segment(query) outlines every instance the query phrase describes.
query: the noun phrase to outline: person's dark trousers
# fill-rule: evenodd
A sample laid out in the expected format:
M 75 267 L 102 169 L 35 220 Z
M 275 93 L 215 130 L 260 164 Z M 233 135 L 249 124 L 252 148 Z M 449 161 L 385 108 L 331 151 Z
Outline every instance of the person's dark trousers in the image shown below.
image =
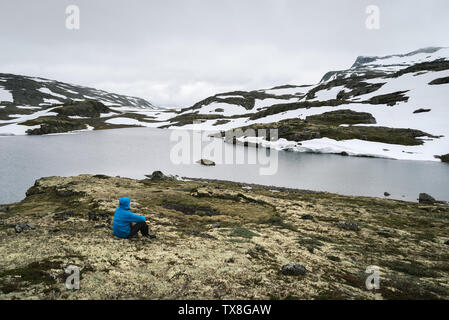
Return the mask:
M 149 232 L 149 229 L 147 224 L 145 223 L 147 222 L 140 222 L 132 225 L 131 224 L 130 232 L 130 236 L 129 234 L 128 238 L 134 237 L 140 231 L 143 236 L 148 236 Z

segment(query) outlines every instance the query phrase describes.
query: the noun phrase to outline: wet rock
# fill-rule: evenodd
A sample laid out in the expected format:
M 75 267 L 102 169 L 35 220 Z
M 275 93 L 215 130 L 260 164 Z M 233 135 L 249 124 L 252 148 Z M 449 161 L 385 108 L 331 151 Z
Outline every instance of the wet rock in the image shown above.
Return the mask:
M 215 162 L 207 159 L 201 159 L 196 162 L 198 163 L 205 166 L 214 166 L 216 165 Z
M 384 192 L 384 195 L 385 197 L 389 197 L 391 194 L 388 192 Z
M 302 216 L 301 219 L 306 220 L 314 220 L 314 217 L 313 216 L 309 214 L 306 214 Z
M 338 223 L 338 227 L 341 227 L 339 228 L 344 229 L 350 231 L 358 231 L 359 229 L 358 223 L 350 221 L 342 221 Z
M 56 220 L 66 220 L 71 217 L 74 217 L 74 211 L 70 210 L 64 210 L 66 211 L 59 212 L 54 214 L 53 218 Z
M 305 266 L 298 264 L 288 264 L 281 267 L 281 273 L 286 275 L 295 276 L 302 275 L 306 275 L 307 271 L 305 267 Z
M 431 204 L 435 203 L 436 200 L 433 197 L 426 193 L 420 193 L 418 199 L 419 203 Z

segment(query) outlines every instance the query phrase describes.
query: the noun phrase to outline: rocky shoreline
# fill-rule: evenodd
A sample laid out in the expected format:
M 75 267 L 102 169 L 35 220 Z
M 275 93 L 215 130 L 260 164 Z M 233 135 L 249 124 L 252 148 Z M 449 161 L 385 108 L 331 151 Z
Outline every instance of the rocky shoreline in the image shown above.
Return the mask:
M 376 198 L 343 196 L 334 194 L 209 180 L 194 180 L 182 181 L 154 173 L 143 180 L 97 175 L 82 175 L 74 177 L 51 177 L 39 179 L 27 192 L 27 197 L 21 202 L 0 207 L 0 299 L 314 299 L 449 299 L 449 207 L 438 203 L 416 203 Z M 114 237 L 111 231 L 112 216 L 120 195 L 132 198 L 132 210 L 149 218 L 152 231 L 158 235 L 158 239 L 150 240 L 139 237 L 131 240 L 121 240 Z M 79 266 L 81 273 L 80 290 L 66 290 L 64 268 L 69 265 Z M 369 291 L 365 288 L 366 268 L 373 265 L 380 267 L 380 289 Z

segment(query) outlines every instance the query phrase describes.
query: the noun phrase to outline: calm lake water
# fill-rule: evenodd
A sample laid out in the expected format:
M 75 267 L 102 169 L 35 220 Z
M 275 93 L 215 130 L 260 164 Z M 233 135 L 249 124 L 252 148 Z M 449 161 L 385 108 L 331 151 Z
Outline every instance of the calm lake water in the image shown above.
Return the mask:
M 179 165 L 173 163 L 170 159 L 170 151 L 176 143 L 170 141 L 170 130 L 143 128 L 133 128 L 46 136 L 30 136 L 0 137 L 0 203 L 10 203 L 22 200 L 27 189 L 34 184 L 35 179 L 45 176 L 70 176 L 85 173 L 141 178 L 155 170 L 160 170 L 165 173 L 188 177 L 208 178 L 321 191 L 326 191 L 348 195 L 358 195 L 382 197 L 385 191 L 391 192 L 391 198 L 415 201 L 420 192 L 426 192 L 438 199 L 449 201 L 449 165 L 437 162 L 404 161 L 364 158 L 271 151 L 278 159 L 278 169 L 274 175 L 259 175 L 260 166 L 255 164 L 223 164 L 212 167 L 206 167 L 195 163 Z M 226 153 L 238 150 L 252 153 L 261 152 L 254 148 L 247 148 L 220 143 Z

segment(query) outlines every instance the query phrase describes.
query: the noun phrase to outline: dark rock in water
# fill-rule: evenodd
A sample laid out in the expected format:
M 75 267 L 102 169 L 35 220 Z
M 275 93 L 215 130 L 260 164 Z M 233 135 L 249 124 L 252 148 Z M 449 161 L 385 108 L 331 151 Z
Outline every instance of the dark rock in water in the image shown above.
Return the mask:
M 16 232 L 16 233 L 20 233 L 25 230 L 33 230 L 36 228 L 32 225 L 26 224 L 18 224 L 14 226 L 14 228 Z
M 296 276 L 299 275 L 306 275 L 307 271 L 305 267 L 303 265 L 295 264 L 289 264 L 282 266 L 281 271 L 281 273 L 282 273 L 286 275 Z
M 421 108 L 419 109 L 418 109 L 413 112 L 414 114 L 421 113 L 429 112 L 432 110 L 430 109 L 425 109 Z
M 436 156 L 435 157 L 441 160 L 442 162 L 449 163 L 449 154 L 444 154 L 446 155 Z
M 205 159 L 201 159 L 196 162 L 202 165 L 209 166 L 214 166 L 216 165 L 214 161 L 209 160 Z
M 306 220 L 314 220 L 314 217 L 313 216 L 309 214 L 306 214 L 302 216 L 301 219 Z
M 418 199 L 419 203 L 431 204 L 435 203 L 436 199 L 429 195 L 430 194 L 424 193 L 420 193 Z
M 342 156 L 349 156 L 349 154 L 347 152 L 343 151 L 339 154 Z
M 70 217 L 73 217 L 74 215 L 74 211 L 70 210 L 66 210 L 66 211 L 59 212 L 54 214 L 54 219 L 57 220 L 66 220 Z
M 343 222 L 339 222 L 338 225 L 340 228 L 351 231 L 358 231 L 359 229 L 358 223 L 350 221 L 341 221 Z
M 144 175 L 148 178 L 153 181 L 173 180 L 174 179 L 173 177 L 164 175 L 161 171 L 155 171 L 150 175 Z
M 384 192 L 384 195 L 385 197 L 389 197 L 391 194 L 388 192 Z

